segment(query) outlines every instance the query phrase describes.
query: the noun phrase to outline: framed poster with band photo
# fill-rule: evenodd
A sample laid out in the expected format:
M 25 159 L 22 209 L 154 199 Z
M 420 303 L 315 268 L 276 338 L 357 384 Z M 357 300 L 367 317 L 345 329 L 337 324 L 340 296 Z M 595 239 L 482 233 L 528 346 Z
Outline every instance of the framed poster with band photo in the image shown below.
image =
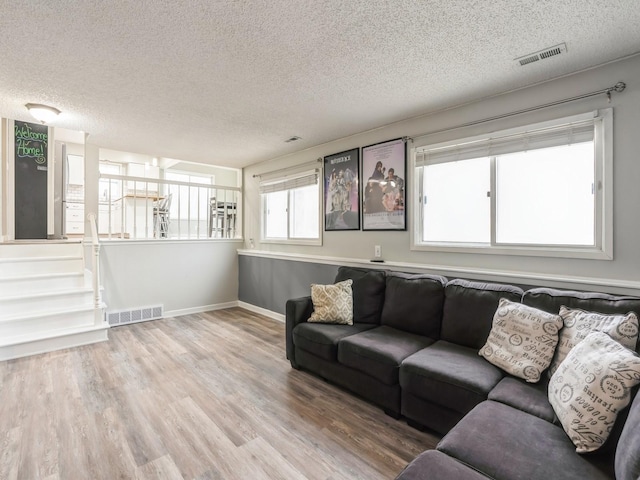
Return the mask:
M 350 230 L 360 230 L 359 159 L 359 148 L 350 150 L 324 157 L 324 197 L 325 231 Z
M 404 139 L 400 138 L 364 147 L 362 151 L 363 190 L 363 230 L 406 230 L 406 210 L 405 206 L 406 194 L 405 186 L 406 172 L 406 143 Z

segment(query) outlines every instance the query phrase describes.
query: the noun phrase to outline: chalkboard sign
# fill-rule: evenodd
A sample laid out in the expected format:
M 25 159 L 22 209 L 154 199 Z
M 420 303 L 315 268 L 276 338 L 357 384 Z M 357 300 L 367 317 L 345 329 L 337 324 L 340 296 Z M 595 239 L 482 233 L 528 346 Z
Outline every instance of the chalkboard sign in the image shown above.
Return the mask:
M 48 127 L 44 125 L 15 121 L 14 125 L 15 137 L 15 239 L 47 239 L 47 209 Z

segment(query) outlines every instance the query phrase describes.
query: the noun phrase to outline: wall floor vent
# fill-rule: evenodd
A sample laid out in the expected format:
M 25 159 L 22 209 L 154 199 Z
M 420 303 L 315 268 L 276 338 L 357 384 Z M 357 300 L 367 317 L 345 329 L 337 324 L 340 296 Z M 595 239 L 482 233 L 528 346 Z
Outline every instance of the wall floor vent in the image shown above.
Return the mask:
M 567 52 L 567 48 L 565 43 L 564 43 L 536 52 L 515 59 L 518 65 L 522 66 L 542 60 L 556 56 Z
M 106 313 L 107 320 L 110 326 L 115 326 L 128 324 L 152 320 L 163 318 L 163 305 L 143 307 L 125 310 L 111 311 Z

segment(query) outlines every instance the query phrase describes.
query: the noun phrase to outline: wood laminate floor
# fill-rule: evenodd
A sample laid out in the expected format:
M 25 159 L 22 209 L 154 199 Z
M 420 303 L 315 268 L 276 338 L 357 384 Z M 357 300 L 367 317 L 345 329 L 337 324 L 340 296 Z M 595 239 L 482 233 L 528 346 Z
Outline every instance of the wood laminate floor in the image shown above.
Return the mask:
M 237 308 L 112 328 L 107 342 L 0 363 L 0 480 L 168 479 L 368 479 L 392 479 L 417 453 L 433 447 L 439 438 L 408 427 L 405 422 L 389 418 L 381 410 L 309 374 L 291 369 L 284 355 L 284 324 Z

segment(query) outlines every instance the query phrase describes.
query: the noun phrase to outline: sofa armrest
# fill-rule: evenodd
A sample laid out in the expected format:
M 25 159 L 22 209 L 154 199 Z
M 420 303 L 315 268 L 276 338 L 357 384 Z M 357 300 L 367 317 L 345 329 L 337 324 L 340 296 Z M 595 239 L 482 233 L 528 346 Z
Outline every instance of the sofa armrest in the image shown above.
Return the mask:
M 298 368 L 297 364 L 295 361 L 295 354 L 292 333 L 295 326 L 306 321 L 310 317 L 313 310 L 313 306 L 310 295 L 302 298 L 291 299 L 286 302 L 286 312 L 285 316 L 286 330 L 286 356 L 290 361 L 293 368 Z

